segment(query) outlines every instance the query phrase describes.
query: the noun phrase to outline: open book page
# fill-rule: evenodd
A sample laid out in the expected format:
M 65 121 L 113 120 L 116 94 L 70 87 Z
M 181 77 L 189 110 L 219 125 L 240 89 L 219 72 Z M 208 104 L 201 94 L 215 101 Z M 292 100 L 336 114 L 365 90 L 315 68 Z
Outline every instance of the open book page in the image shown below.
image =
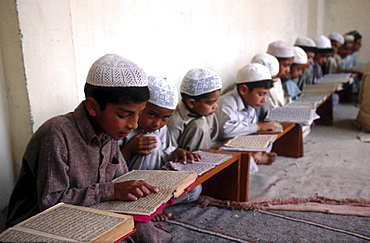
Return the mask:
M 231 154 L 212 153 L 198 150 L 193 152 L 198 154 L 202 156 L 202 160 L 200 161 L 196 161 L 192 164 L 188 163 L 187 164 L 183 164 L 178 162 L 174 162 L 172 161 L 168 162 L 168 167 L 174 170 L 181 171 L 195 171 L 200 175 L 210 170 L 220 164 L 221 164 L 231 158 L 233 158 Z
M 270 133 L 283 132 L 283 126 L 278 122 L 273 122 L 276 126 L 277 127 L 273 130 L 263 131 L 256 132 L 259 133 Z
M 220 149 L 220 150 L 233 151 L 266 151 L 268 147 L 271 143 L 275 141 L 277 135 L 273 134 L 269 135 L 264 135 L 260 134 L 262 135 L 256 135 L 238 136 L 231 139 L 225 144 Z
M 332 93 L 302 93 L 297 100 L 295 100 L 287 105 L 288 106 L 302 106 L 317 107 L 328 98 L 331 94 Z
M 361 133 L 358 133 L 357 137 L 361 140 L 359 141 L 366 142 L 370 142 L 370 133 L 366 132 L 360 132 Z
M 142 180 L 159 189 L 159 193 L 152 193 L 135 201 L 118 201 L 120 200 L 101 202 L 90 207 L 94 208 L 122 213 L 140 215 L 146 215 L 148 216 L 155 212 L 161 205 L 168 202 L 170 198 L 178 196 L 191 184 L 197 180 L 197 173 L 194 171 L 176 171 L 154 170 L 135 170 L 121 176 L 113 181 L 118 182 L 134 180 Z
M 342 89 L 342 87 L 341 83 L 318 83 L 320 84 L 309 85 L 305 85 L 302 91 L 302 93 L 334 93 L 332 92 L 338 91 Z
M 366 66 L 369 64 L 358 64 L 360 65 L 356 65 L 349 69 L 349 71 L 353 71 L 359 73 L 364 73 L 366 69 Z
M 0 241 L 8 241 L 12 238 L 17 239 L 24 238 L 20 241 L 51 242 L 61 241 L 74 242 L 91 242 L 103 240 L 112 242 L 118 239 L 134 230 L 134 224 L 132 216 L 121 215 L 85 207 L 60 203 L 16 225 L 0 236 Z
M 320 83 L 343 83 L 350 82 L 353 75 L 354 74 L 348 73 L 338 73 L 334 74 L 326 74 L 321 80 L 320 78 Z
M 310 125 L 313 121 L 314 120 L 319 118 L 319 117 L 316 113 L 316 109 L 312 107 L 304 106 L 288 106 L 284 107 L 277 107 L 272 109 L 268 111 L 266 118 L 267 121 L 288 122 L 293 122 L 305 125 Z

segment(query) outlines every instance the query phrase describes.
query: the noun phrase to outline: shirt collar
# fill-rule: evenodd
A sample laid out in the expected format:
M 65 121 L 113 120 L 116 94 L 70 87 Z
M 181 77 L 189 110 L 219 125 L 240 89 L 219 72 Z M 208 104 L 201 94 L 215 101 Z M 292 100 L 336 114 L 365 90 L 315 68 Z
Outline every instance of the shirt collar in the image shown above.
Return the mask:
M 199 115 L 194 113 L 190 112 L 183 102 L 181 102 L 178 104 L 178 108 L 181 118 L 185 121 L 187 116 L 195 118 L 193 117 L 200 117 Z
M 78 107 L 74 110 L 74 114 L 76 121 L 76 123 L 81 134 L 87 145 L 91 143 L 95 140 L 99 141 L 98 137 L 97 137 L 92 125 L 88 117 L 88 113 L 85 107 L 84 102 L 81 102 Z M 108 135 L 104 133 L 100 141 L 103 145 L 104 144 L 110 139 Z
M 237 107 L 236 107 L 238 111 L 242 111 L 244 110 L 248 112 L 250 112 L 251 109 L 254 109 L 248 105 L 245 105 L 241 97 L 238 92 L 237 87 L 232 91 L 233 96 L 236 97 L 236 103 Z

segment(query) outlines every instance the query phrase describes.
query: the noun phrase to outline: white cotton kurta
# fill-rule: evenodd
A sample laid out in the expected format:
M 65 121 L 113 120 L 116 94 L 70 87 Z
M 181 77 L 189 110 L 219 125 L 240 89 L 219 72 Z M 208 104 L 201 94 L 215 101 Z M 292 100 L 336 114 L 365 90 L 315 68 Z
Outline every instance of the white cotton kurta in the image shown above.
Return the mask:
M 157 143 L 156 142 L 157 147 L 151 150 L 153 152 L 147 155 L 136 154 L 131 156 L 127 161 L 127 165 L 130 171 L 133 170 L 156 170 L 161 168 L 164 164 L 172 159 L 172 152 L 177 148 L 172 145 L 170 134 L 168 130 L 166 124 L 165 126 L 151 133 L 146 134 L 143 136 L 149 136 L 156 137 Z M 122 144 L 124 146 L 135 136 L 144 131 L 140 128 L 136 129 L 128 135 Z
M 219 98 L 218 103 L 219 107 L 216 111 L 216 115 L 219 121 L 220 125 L 220 138 L 223 140 L 237 136 L 244 136 L 253 133 L 257 132 L 258 128 L 257 121 L 258 123 L 258 118 L 255 109 L 247 105 L 245 105 L 236 88 L 223 95 Z M 250 169 L 250 173 L 254 173 L 258 171 L 258 167 L 252 156 L 251 158 Z
M 289 97 L 286 93 L 283 88 L 282 82 L 281 82 L 280 78 L 276 78 L 274 82 L 273 83 L 274 87 L 271 88 L 269 94 L 269 99 L 268 99 L 270 103 L 273 108 L 278 107 L 282 107 L 292 102 L 291 97 Z
M 337 54 L 335 54 L 335 55 L 328 58 L 326 65 L 328 74 L 341 73 L 343 72 L 342 65 L 342 58 Z
M 143 136 L 151 136 L 156 137 L 157 143 L 157 147 L 151 150 L 153 151 L 148 155 L 139 155 L 141 154 L 132 155 L 126 162 L 129 170 L 155 170 L 160 169 L 167 162 L 173 159 L 172 153 L 177 148 L 172 145 L 170 134 L 166 125 L 165 126 L 151 133 L 147 133 Z M 176 200 L 175 204 L 190 202 L 194 201 L 200 196 L 203 186 L 199 185 L 182 197 Z M 143 131 L 140 127 L 129 134 L 125 139 L 120 141 L 120 146 L 124 146 L 126 144 L 135 136 Z
M 235 87 L 233 90 L 221 96 L 217 102 L 219 107 L 216 111 L 216 115 L 220 125 L 220 133 L 219 135 L 221 140 L 225 140 L 237 136 L 241 136 L 257 132 L 258 128 L 257 124 L 258 120 L 255 109 L 249 106 L 245 106 L 244 103 L 237 90 Z

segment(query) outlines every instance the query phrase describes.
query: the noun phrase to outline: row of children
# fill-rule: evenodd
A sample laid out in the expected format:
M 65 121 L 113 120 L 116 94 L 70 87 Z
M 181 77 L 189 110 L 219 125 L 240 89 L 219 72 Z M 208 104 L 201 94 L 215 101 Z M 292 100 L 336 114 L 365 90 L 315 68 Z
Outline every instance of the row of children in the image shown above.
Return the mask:
M 24 154 L 20 173 L 9 203 L 7 227 L 14 225 L 60 202 L 86 206 L 109 200 L 134 200 L 159 191 L 144 181 L 112 182 L 114 178 L 126 173 L 131 169 L 158 169 L 168 160 L 186 161 L 194 162 L 202 158 L 191 151 L 210 148 L 227 138 L 276 128 L 273 123 L 259 122 L 257 108 L 266 102 L 271 106 L 285 105 L 289 100 L 282 89 L 281 78 L 289 76 L 291 64 L 303 65 L 307 61 L 300 50 L 281 41 L 270 43 L 267 53 L 256 55 L 252 62 L 239 70 L 237 76 L 236 87 L 220 98 L 222 85 L 221 79 L 215 72 L 205 69 L 193 69 L 186 74 L 182 82 L 180 90 L 182 101 L 178 103 L 176 88 L 163 77 L 149 77 L 149 83 L 145 73 L 137 64 L 117 55 L 106 55 L 94 62 L 90 69 L 85 85 L 85 98 L 73 112 L 52 118 L 44 123 L 31 138 Z M 147 242 L 168 241 L 173 236 L 149 223 L 139 226 L 130 240 Z M 255 164 L 272 164 L 276 158 L 276 153 L 258 153 L 253 154 Z M 192 191 L 184 200 L 194 200 L 199 196 L 201 187 Z M 157 220 L 165 219 L 171 215 L 164 213 Z M 309 38 L 301 38 L 304 46 Z M 120 148 L 116 141 L 122 141 Z M 307 50 L 308 60 L 312 59 Z M 320 51 L 320 44 L 315 47 Z M 254 172 L 259 168 L 255 165 Z

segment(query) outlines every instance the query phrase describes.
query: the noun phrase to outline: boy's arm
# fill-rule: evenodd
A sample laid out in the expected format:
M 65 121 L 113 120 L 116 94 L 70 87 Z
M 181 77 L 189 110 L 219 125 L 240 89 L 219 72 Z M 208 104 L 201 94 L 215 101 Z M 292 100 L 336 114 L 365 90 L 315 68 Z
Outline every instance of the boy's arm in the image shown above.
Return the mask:
M 224 140 L 232 137 L 246 135 L 252 133 L 258 132 L 258 127 L 257 123 L 252 123 L 246 122 L 241 119 L 238 114 L 239 111 L 236 110 L 236 103 L 234 108 L 232 104 L 225 103 L 221 108 L 220 106 L 216 112 L 219 121 L 220 127 L 220 139 Z

